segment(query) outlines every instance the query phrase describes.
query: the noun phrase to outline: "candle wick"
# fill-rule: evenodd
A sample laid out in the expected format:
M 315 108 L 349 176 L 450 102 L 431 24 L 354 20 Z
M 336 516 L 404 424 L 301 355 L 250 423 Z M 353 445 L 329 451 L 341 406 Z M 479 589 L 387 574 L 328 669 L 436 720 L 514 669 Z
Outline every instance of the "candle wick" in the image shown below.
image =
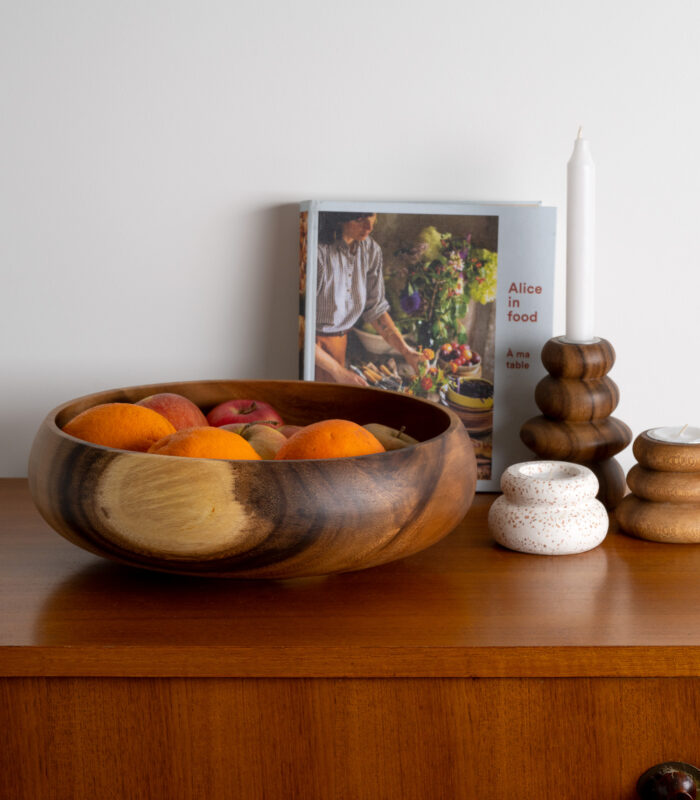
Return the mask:
M 688 429 L 688 424 L 687 424 L 683 426 L 679 432 L 679 436 L 683 434 L 684 430 L 685 431 L 687 427 Z
M 578 130 L 577 139 L 579 139 L 583 138 L 582 131 L 583 130 L 582 126 L 579 126 Z

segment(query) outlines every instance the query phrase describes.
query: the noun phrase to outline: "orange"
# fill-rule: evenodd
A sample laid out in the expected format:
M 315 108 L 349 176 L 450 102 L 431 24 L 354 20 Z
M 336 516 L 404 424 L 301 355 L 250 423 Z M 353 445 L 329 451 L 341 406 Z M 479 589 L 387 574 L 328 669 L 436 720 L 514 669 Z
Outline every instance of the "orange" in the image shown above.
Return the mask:
M 261 460 L 261 457 L 245 439 L 238 434 L 233 432 L 214 427 L 196 427 L 178 431 L 163 438 L 155 443 L 149 448 L 148 452 L 157 454 L 203 458 L 238 460 Z
M 175 431 L 174 426 L 162 415 L 148 408 L 129 403 L 114 402 L 94 406 L 80 413 L 65 425 L 62 430 L 72 436 L 96 444 L 119 449 L 132 450 L 145 452 L 154 442 Z
M 307 425 L 295 433 L 284 443 L 275 456 L 276 460 L 293 459 L 316 459 L 346 457 L 385 452 L 385 448 L 374 435 L 360 425 L 345 419 L 329 419 Z

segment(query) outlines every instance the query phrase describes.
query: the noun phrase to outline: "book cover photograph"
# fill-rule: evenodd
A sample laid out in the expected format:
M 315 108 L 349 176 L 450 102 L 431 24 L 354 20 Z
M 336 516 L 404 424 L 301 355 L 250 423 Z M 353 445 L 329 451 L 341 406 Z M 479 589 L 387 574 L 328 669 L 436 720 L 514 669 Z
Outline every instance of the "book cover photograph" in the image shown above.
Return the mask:
M 510 464 L 531 456 L 518 437 L 519 426 L 537 411 L 533 399 L 535 385 L 545 373 L 538 357 L 542 346 L 552 334 L 555 222 L 555 210 L 536 203 L 353 203 L 310 201 L 300 206 L 300 378 L 368 386 L 410 394 L 446 406 L 456 413 L 470 435 L 476 453 L 479 491 L 497 490 L 501 472 Z

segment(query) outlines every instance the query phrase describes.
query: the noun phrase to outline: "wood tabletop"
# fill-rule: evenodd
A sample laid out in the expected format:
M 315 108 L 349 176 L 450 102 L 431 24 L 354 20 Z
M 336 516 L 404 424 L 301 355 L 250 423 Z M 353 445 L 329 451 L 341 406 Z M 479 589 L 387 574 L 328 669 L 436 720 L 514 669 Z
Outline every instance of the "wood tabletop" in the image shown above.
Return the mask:
M 567 556 L 538 556 L 515 553 L 497 546 L 488 534 L 486 519 L 494 495 L 479 495 L 463 522 L 441 542 L 410 558 L 363 571 L 320 578 L 279 581 L 254 581 L 176 576 L 122 566 L 85 552 L 57 535 L 35 511 L 24 479 L 0 479 L 0 676 L 369 677 L 454 677 L 699 676 L 700 668 L 700 545 L 667 545 L 635 540 L 612 528 L 603 544 L 589 553 Z

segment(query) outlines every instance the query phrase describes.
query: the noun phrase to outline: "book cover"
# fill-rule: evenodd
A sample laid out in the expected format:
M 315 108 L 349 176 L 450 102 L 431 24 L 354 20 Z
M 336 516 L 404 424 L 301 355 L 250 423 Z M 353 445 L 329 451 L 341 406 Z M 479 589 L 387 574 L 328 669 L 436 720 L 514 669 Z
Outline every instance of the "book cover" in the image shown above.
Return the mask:
M 409 393 L 449 407 L 459 416 L 469 433 L 477 455 L 478 491 L 498 491 L 500 476 L 509 464 L 534 458 L 518 437 L 521 423 L 538 413 L 534 400 L 535 385 L 546 374 L 539 357 L 542 346 L 552 336 L 556 218 L 556 209 L 534 202 L 416 203 L 307 201 L 300 206 L 300 378 L 350 383 Z

